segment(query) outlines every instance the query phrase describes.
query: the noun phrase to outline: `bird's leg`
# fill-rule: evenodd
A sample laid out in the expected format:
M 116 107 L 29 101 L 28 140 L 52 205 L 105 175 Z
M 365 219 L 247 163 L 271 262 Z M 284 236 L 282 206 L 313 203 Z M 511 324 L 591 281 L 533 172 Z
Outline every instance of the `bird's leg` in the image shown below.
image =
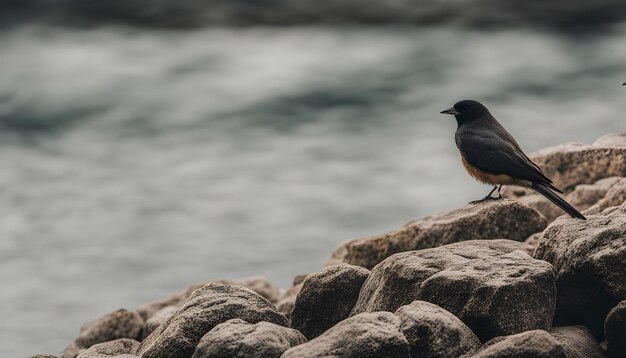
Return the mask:
M 493 200 L 497 200 L 502 199 L 501 195 L 499 198 L 495 198 L 491 196 L 494 191 L 496 191 L 497 188 L 499 194 L 499 189 L 498 185 L 494 185 L 494 188 L 483 198 L 482 199 L 469 202 L 469 204 L 475 204 L 480 203 L 484 201 Z
M 499 200 L 502 200 L 503 198 L 500 192 L 501 188 L 502 188 L 503 184 L 501 184 L 498 186 L 497 193 L 498 191 L 498 195 L 497 199 Z

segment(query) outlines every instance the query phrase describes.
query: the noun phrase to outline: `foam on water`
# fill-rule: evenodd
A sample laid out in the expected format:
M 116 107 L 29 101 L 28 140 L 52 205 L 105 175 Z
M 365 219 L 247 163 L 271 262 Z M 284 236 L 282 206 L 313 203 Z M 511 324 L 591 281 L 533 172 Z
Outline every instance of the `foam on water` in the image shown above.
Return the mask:
M 412 218 L 458 207 L 488 191 L 463 173 L 453 139 L 455 121 L 438 113 L 461 98 L 481 99 L 528 151 L 571 141 L 590 142 L 604 133 L 625 130 L 626 31 L 575 37 L 516 31 L 485 32 L 445 29 L 383 28 L 291 28 L 209 29 L 186 32 L 151 31 L 112 27 L 86 31 L 23 26 L 0 33 L 0 287 L 0 356 L 21 356 L 41 352 L 57 353 L 77 334 L 80 324 L 120 307 L 132 308 L 147 301 L 162 298 L 196 281 L 263 274 L 286 287 L 294 275 L 317 270 L 341 241 L 391 230 Z

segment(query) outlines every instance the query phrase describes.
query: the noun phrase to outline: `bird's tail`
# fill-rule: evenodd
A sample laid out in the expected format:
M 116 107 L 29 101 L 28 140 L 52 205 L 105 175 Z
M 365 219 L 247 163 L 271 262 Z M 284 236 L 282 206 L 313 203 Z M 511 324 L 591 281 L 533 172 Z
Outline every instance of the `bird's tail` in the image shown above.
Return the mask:
M 531 188 L 548 199 L 567 213 L 573 218 L 578 218 L 584 220 L 587 218 L 577 210 L 563 199 L 552 191 L 545 185 L 541 183 L 533 183 Z

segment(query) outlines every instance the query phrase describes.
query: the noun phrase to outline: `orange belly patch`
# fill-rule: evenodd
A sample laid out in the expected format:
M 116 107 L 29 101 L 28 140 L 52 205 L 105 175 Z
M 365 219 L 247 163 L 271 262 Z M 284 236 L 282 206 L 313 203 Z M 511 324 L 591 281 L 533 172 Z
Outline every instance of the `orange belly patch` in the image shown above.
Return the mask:
M 487 173 L 475 167 L 469 163 L 462 157 L 462 162 L 467 172 L 473 177 L 480 182 L 487 184 L 496 185 L 514 185 L 526 187 L 530 187 L 531 182 L 524 180 L 515 178 L 505 174 L 493 174 Z

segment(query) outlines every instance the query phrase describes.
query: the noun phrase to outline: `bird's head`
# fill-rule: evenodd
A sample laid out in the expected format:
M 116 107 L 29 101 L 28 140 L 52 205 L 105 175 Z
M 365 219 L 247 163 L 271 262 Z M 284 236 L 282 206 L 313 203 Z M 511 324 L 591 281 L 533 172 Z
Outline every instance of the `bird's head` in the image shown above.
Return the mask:
M 482 117 L 489 114 L 489 112 L 487 108 L 479 102 L 472 100 L 463 100 L 458 102 L 452 107 L 439 113 L 454 115 L 456 118 L 459 125 L 470 122 L 474 120 Z

